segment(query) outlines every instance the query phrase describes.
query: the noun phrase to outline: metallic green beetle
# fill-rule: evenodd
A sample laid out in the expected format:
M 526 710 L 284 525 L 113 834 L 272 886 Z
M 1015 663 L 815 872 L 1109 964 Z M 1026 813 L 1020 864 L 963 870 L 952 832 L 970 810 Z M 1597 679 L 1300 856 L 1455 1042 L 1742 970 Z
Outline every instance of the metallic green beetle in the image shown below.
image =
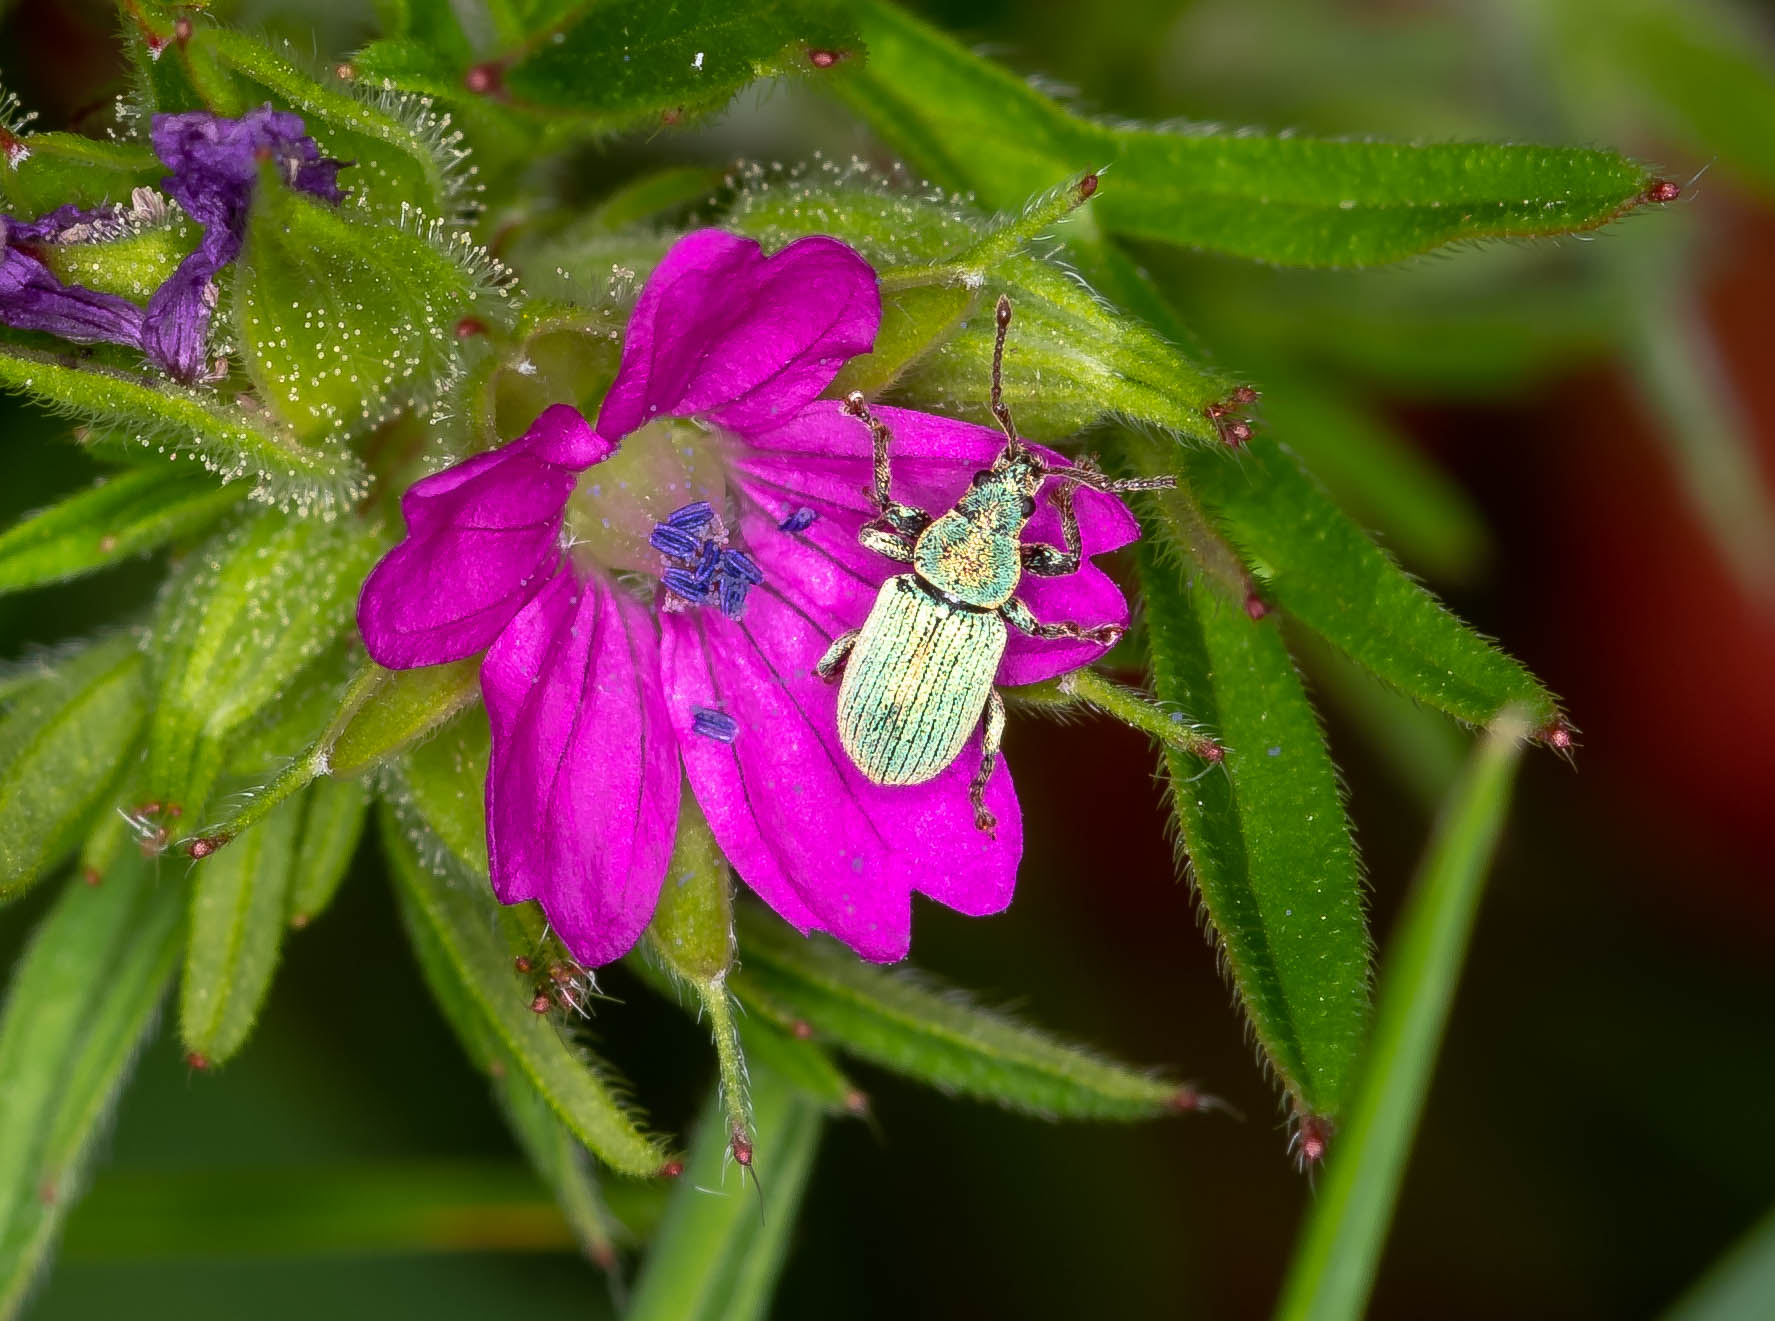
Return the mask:
M 860 544 L 914 568 L 885 581 L 864 624 L 837 637 L 814 671 L 829 682 L 844 671 L 838 699 L 838 729 L 843 748 L 866 777 L 881 785 L 911 785 L 931 780 L 955 761 L 984 713 L 983 757 L 969 789 L 978 828 L 991 833 L 997 822 L 982 800 L 1000 747 L 1006 709 L 992 683 L 1007 642 L 1006 622 L 1037 638 L 1081 638 L 1109 646 L 1120 636 L 1119 627 L 1039 622 L 1015 593 L 1023 573 L 1057 577 L 1077 571 L 1081 562 L 1081 542 L 1073 495 L 1079 485 L 1110 492 L 1174 486 L 1172 476 L 1113 481 L 1088 463 L 1062 468 L 1049 466 L 1020 440 L 1002 396 L 1002 358 L 1011 316 L 1010 301 L 1000 296 L 991 383 L 991 409 L 1006 437 L 1005 448 L 948 512 L 936 517 L 891 499 L 890 432 L 870 412 L 861 394 L 849 395 L 844 409 L 870 427 L 874 456 L 873 502 L 880 513 L 859 531 Z M 1064 547 L 1021 543 L 1022 530 L 1035 511 L 1035 498 L 1050 475 L 1061 479 L 1052 499 L 1061 516 Z

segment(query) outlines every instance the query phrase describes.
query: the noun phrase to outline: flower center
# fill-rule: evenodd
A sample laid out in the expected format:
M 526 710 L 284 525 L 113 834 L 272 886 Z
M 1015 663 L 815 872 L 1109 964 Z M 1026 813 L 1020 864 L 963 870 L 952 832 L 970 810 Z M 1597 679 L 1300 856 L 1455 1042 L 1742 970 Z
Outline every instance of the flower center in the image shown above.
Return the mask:
M 735 621 L 743 616 L 748 590 L 763 581 L 763 572 L 749 555 L 728 545 L 728 532 L 718 511 L 724 507 L 726 476 L 720 453 L 720 437 L 692 423 L 672 419 L 647 425 L 630 436 L 610 459 L 585 471 L 568 503 L 564 522 L 570 553 L 585 568 L 639 571 L 657 579 L 661 586 L 659 606 L 668 612 L 708 604 Z
M 663 574 L 661 552 L 651 541 L 655 527 L 668 523 L 673 512 L 702 501 L 719 510 L 724 505 L 726 484 L 717 435 L 682 419 L 649 423 L 625 439 L 614 455 L 583 473 L 565 511 L 565 526 L 573 556 L 587 566 L 643 572 L 657 578 Z

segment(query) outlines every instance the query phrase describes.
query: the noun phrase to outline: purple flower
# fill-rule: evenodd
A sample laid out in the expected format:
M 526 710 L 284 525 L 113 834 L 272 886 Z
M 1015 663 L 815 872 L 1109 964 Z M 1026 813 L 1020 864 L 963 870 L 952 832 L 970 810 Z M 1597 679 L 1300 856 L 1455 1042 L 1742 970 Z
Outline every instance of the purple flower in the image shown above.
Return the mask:
M 66 205 L 34 221 L 21 221 L 0 214 L 0 323 L 22 330 L 46 332 L 67 340 L 84 343 L 105 342 L 137 347 L 142 343 L 143 309 L 125 298 L 63 283 L 37 254 L 36 244 L 80 241 L 117 232 L 118 211 L 115 207 L 86 210 Z
M 341 162 L 322 158 L 299 116 L 265 106 L 236 119 L 203 112 L 155 116 L 151 134 L 156 153 L 172 172 L 161 185 L 203 229 L 199 245 L 151 297 L 146 310 L 121 297 L 64 284 L 41 259 L 32 245 L 102 240 L 124 232 L 120 207 L 82 210 L 68 205 L 28 223 L 0 215 L 0 323 L 21 329 L 45 331 L 75 342 L 110 342 L 143 349 L 154 363 L 183 381 L 197 378 L 205 370 L 208 329 L 215 300 L 214 277 L 241 252 L 249 207 L 262 160 L 274 161 L 279 173 L 292 187 L 336 204 L 344 198 L 336 179 Z
M 835 635 L 862 622 L 882 581 L 902 568 L 856 544 L 871 516 L 868 429 L 820 395 L 846 360 L 871 348 L 881 313 L 874 273 L 856 253 L 830 237 L 803 238 L 767 260 L 754 242 L 707 230 L 676 243 L 642 290 L 596 431 L 568 406 L 551 406 L 520 439 L 416 483 L 403 500 L 409 534 L 368 577 L 358 618 L 370 655 L 394 668 L 444 663 L 487 648 L 481 678 L 494 740 L 486 792 L 491 883 L 501 901 L 538 900 L 573 954 L 593 966 L 627 951 L 651 919 L 673 841 L 682 775 L 742 879 L 800 931 L 828 930 L 870 960 L 893 961 L 907 953 L 913 890 L 972 916 L 1007 906 L 1021 850 L 1021 815 L 1002 761 L 986 789 L 997 837 L 976 830 L 967 784 L 979 760 L 978 734 L 951 768 L 927 784 L 889 788 L 870 783 L 849 761 L 837 738 L 836 690 L 810 672 Z M 936 511 L 948 508 L 1004 444 L 996 431 L 915 411 L 876 409 L 893 434 L 895 497 Z M 1127 606 L 1111 579 L 1089 563 L 1068 578 L 1027 578 L 1021 591 L 1038 617 L 1124 624 Z M 1035 640 L 1013 631 L 998 681 L 1028 683 L 1083 665 L 1102 650 L 1091 643 Z M 1115 498 L 1083 489 L 1076 495 L 1085 552 L 1098 554 L 1132 541 L 1137 525 Z M 1057 542 L 1060 520 L 1044 500 L 1028 532 Z M 635 573 L 656 584 L 638 594 Z
M 209 323 L 215 299 L 212 283 L 220 270 L 238 256 L 244 240 L 247 217 L 262 161 L 271 161 L 289 186 L 336 204 L 344 199 L 336 178 L 343 163 L 322 157 L 297 114 L 276 111 L 269 104 L 238 118 L 223 118 L 203 111 L 155 116 L 150 130 L 155 152 L 171 172 L 161 186 L 204 230 L 199 245 L 149 300 L 143 330 L 144 347 L 155 362 L 182 380 L 196 379 L 204 369 Z

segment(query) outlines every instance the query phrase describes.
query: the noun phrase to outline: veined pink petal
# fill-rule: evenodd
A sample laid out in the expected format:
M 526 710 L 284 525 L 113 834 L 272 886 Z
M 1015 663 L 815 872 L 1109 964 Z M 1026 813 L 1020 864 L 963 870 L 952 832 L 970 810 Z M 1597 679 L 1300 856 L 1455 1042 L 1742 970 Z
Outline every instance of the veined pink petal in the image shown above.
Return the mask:
M 868 959 L 887 963 L 905 957 L 910 939 L 911 894 L 915 889 L 971 916 L 999 912 L 1011 900 L 1022 843 L 1020 815 L 1008 772 L 1001 760 L 987 788 L 986 803 L 999 819 L 995 838 L 976 829 L 967 787 L 980 759 L 977 735 L 955 765 L 925 785 L 889 788 L 872 784 L 851 764 L 837 737 L 836 689 L 810 673 L 835 634 L 861 621 L 875 587 L 788 534 L 777 532 L 774 518 L 754 506 L 741 510 L 739 534 L 764 571 L 765 584 L 752 590 L 744 620 L 736 623 L 710 609 L 664 616 L 662 654 L 666 699 L 691 785 L 721 848 L 745 882 L 799 930 L 826 929 Z M 721 711 L 739 723 L 732 745 L 692 732 L 691 723 L 699 707 Z
M 873 479 L 869 432 L 862 424 L 844 414 L 835 401 L 817 401 L 781 427 L 749 437 L 732 465 L 750 495 L 780 518 L 804 505 L 822 516 L 800 536 L 862 578 L 875 582 L 906 569 L 856 545 L 856 530 L 875 513 L 867 495 Z M 997 430 L 909 410 L 881 407 L 873 411 L 891 429 L 894 498 L 936 514 L 947 510 L 966 489 L 974 473 L 990 465 L 1005 443 Z M 1089 557 L 1119 548 L 1138 537 L 1138 523 L 1118 497 L 1081 489 L 1075 501 L 1085 559 L 1077 573 L 1055 578 L 1025 575 L 1018 592 L 1039 620 L 1126 625 L 1130 614 L 1119 587 Z M 1038 682 L 1089 663 L 1104 653 L 1103 646 L 1083 641 L 1034 639 L 1012 628 L 997 682 L 1008 685 Z M 1060 519 L 1049 500 L 1056 484 L 1051 480 L 1023 536 L 1026 542 L 1062 543 Z M 1065 458 L 1041 446 L 1032 447 L 1050 463 L 1065 467 Z M 863 613 L 842 626 L 861 624 Z
M 599 414 L 598 433 L 619 438 L 657 417 L 701 415 L 739 436 L 766 429 L 793 415 L 828 386 L 846 360 L 872 347 L 881 312 L 875 273 L 859 255 L 837 240 L 821 236 L 805 237 L 766 259 L 757 243 L 715 229 L 692 232 L 676 243 L 646 282 L 628 326 L 620 369 Z
M 600 578 L 581 585 L 563 572 L 523 609 L 489 651 L 482 669 L 482 687 L 492 727 L 492 755 L 486 785 L 490 873 L 496 895 L 505 903 L 536 898 L 572 955 L 586 966 L 600 966 L 630 950 L 653 915 L 676 831 L 681 782 L 674 736 L 660 692 L 657 634 L 644 608 Z
M 551 576 L 558 563 L 561 515 L 580 468 L 600 461 L 614 450 L 572 408 L 557 404 L 544 412 L 524 435 L 494 451 L 478 455 L 412 485 L 401 502 L 409 533 L 372 571 L 359 598 L 358 623 L 369 653 L 378 663 L 397 669 L 454 661 L 485 649 Z

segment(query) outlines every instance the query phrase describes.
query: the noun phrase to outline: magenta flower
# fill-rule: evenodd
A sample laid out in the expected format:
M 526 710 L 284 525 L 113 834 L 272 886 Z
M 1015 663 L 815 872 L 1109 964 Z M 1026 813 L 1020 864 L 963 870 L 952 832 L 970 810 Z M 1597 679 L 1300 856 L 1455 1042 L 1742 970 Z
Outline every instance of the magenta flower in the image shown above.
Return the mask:
M 862 622 L 883 579 L 904 568 L 857 545 L 857 531 L 870 517 L 870 433 L 822 393 L 847 359 L 872 347 L 881 311 L 874 272 L 853 250 L 828 237 L 805 238 L 767 259 L 752 241 L 704 230 L 677 242 L 645 285 L 629 325 L 620 368 L 593 429 L 569 406 L 551 406 L 520 439 L 416 483 L 403 500 L 409 534 L 370 574 L 359 604 L 359 624 L 371 656 L 396 669 L 451 661 L 487 648 L 481 678 L 494 740 L 486 794 L 491 883 L 502 902 L 537 899 L 575 957 L 594 967 L 627 952 L 651 919 L 673 841 L 683 775 L 739 877 L 800 931 L 827 930 L 870 960 L 896 961 L 908 951 L 913 890 L 969 915 L 993 914 L 1009 904 L 1021 848 L 1021 818 L 1003 762 L 986 788 L 997 836 L 976 829 L 967 786 L 980 754 L 978 734 L 952 768 L 930 782 L 905 788 L 872 785 L 849 761 L 837 738 L 836 689 L 810 672 L 835 635 Z M 912 411 L 884 407 L 876 412 L 893 432 L 895 498 L 938 511 L 948 508 L 1004 444 L 996 431 Z M 1104 572 L 1088 563 L 1073 576 L 1025 580 L 1023 594 L 1039 618 L 1125 624 L 1126 602 Z M 1006 685 L 1033 682 L 1085 664 L 1102 649 L 1082 641 L 1039 641 L 1013 632 L 997 679 Z M 1076 500 L 1087 555 L 1126 545 L 1138 530 L 1119 500 L 1081 489 Z M 1059 516 L 1044 504 L 1028 528 L 1032 539 L 1058 540 Z

